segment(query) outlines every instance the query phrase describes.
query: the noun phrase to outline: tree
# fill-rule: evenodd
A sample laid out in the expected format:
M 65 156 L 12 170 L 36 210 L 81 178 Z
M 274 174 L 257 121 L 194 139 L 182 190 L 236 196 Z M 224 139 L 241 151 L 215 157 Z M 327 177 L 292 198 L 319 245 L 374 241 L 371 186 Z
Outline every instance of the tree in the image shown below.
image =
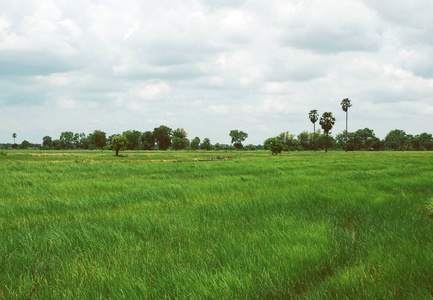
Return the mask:
M 384 140 L 385 146 L 387 149 L 401 151 L 408 150 L 409 146 L 409 141 L 405 131 L 397 129 L 393 130 L 391 130 L 386 136 Z
M 299 141 L 295 138 L 295 135 L 291 134 L 289 134 L 289 131 L 287 131 L 282 133 L 277 137 L 281 140 L 283 147 L 283 151 L 294 151 L 298 150 L 299 145 L 300 145 Z
M 270 150 L 272 153 L 272 155 L 278 155 L 283 149 L 283 145 L 280 139 L 276 137 L 272 137 L 274 138 L 268 138 L 264 143 L 264 149 L 266 150 Z
M 59 139 L 55 139 L 53 142 L 53 148 L 56 150 L 61 150 L 62 148 L 62 143 Z
M 325 152 L 327 152 L 328 148 L 328 142 L 329 132 L 332 128 L 335 123 L 336 119 L 333 116 L 331 112 L 324 112 L 321 117 L 319 122 L 322 128 L 326 134 Z
M 348 150 L 347 141 L 348 123 L 348 109 L 352 106 L 351 102 L 352 101 L 347 98 L 346 98 L 342 100 L 341 105 L 344 112 L 346 112 L 346 153 Z
M 44 137 L 43 138 L 43 147 L 46 149 L 52 149 L 53 145 L 53 141 L 51 137 L 50 136 L 46 136 Z
M 191 142 L 191 149 L 193 150 L 197 150 L 199 149 L 200 139 L 199 137 L 195 137 Z
M 171 139 L 172 129 L 166 126 L 162 125 L 160 127 L 154 128 L 154 134 L 158 147 L 159 150 L 166 150 L 170 147 L 171 141 Z
M 235 130 L 231 130 L 229 136 L 230 134 L 231 140 L 231 144 L 233 144 L 238 150 L 242 148 L 243 147 L 242 142 L 243 141 L 248 137 L 248 134 L 242 131 Z
M 89 134 L 89 139 L 90 143 L 94 145 L 96 148 L 100 148 L 102 152 L 104 148 L 107 144 L 107 140 L 106 133 L 100 130 L 96 130 L 91 134 Z
M 116 154 L 117 157 L 119 152 L 121 150 L 127 149 L 126 148 L 128 141 L 125 136 L 118 134 L 119 135 L 114 135 L 111 140 L 111 143 L 109 147 L 110 150 L 115 150 Z
M 15 133 L 13 133 L 12 136 L 14 140 L 14 144 L 13 144 L 12 148 L 15 149 L 17 148 L 17 144 L 16 144 L 15 140 L 17 136 L 17 134 Z
M 70 131 L 65 131 L 67 132 L 62 132 L 60 136 L 61 146 L 64 149 L 72 149 L 74 133 Z
M 416 135 L 413 139 L 413 146 L 415 150 L 422 151 L 429 151 L 433 150 L 433 138 L 432 134 L 429 134 L 424 132 L 419 135 Z
M 122 133 L 127 138 L 128 142 L 127 147 L 128 150 L 138 150 L 139 148 L 142 134 L 140 131 L 134 130 L 128 130 Z
M 143 133 L 141 138 L 142 140 L 143 149 L 146 150 L 153 150 L 155 146 L 155 138 L 154 133 L 150 131 L 147 131 Z
M 184 149 L 188 146 L 189 142 L 187 139 L 187 134 L 183 128 L 178 128 L 174 130 L 172 134 L 172 145 L 174 150 L 179 150 Z
M 206 150 L 208 151 L 212 149 L 212 144 L 211 146 L 210 139 L 208 138 L 204 138 L 202 143 L 201 143 L 200 147 L 202 150 Z
M 32 145 L 32 144 L 26 140 L 22 141 L 22 142 L 19 147 L 19 149 L 27 149 L 33 146 Z
M 309 118 L 310 120 L 313 124 L 313 130 L 314 136 L 313 145 L 314 153 L 316 150 L 316 138 L 315 134 L 316 132 L 315 127 L 315 123 L 318 121 L 319 115 L 317 111 L 318 110 L 310 110 L 309 114 Z

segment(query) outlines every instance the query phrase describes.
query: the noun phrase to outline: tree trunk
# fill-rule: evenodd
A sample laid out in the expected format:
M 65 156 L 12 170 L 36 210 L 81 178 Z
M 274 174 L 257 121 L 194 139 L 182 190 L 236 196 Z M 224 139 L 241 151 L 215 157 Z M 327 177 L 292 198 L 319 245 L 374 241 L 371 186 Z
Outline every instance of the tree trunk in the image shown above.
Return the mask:
M 116 156 L 118 156 L 119 150 L 121 149 L 116 149 Z
M 314 127 L 313 125 L 314 133 L 314 152 L 316 152 L 315 141 L 315 123 L 313 123 Z
M 325 147 L 325 151 L 327 154 L 328 144 L 328 132 L 326 132 L 326 140 L 325 144 L 326 142 Z
M 348 108 L 346 111 L 346 152 L 348 152 Z

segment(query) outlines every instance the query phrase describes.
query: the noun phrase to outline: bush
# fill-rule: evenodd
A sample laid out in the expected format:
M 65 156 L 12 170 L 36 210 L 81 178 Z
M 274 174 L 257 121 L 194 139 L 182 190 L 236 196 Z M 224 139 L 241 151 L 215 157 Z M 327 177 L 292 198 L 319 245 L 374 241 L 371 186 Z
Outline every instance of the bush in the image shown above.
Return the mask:
M 268 138 L 264 143 L 264 149 L 266 150 L 270 150 L 272 151 L 272 155 L 278 155 L 283 149 L 283 145 L 280 139 L 275 137 L 273 138 Z

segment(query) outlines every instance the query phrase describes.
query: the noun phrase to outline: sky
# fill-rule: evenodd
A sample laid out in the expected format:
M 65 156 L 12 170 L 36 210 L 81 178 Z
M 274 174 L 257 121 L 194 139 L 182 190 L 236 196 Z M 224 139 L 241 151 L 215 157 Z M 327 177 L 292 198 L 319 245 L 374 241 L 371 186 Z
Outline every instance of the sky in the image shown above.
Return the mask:
M 17 143 L 25 140 L 40 144 L 45 135 L 58 139 L 62 131 L 91 133 L 99 129 L 110 135 L 129 130 L 147 131 L 164 124 L 172 129 L 184 128 L 190 139 L 209 137 L 212 143 L 230 144 L 229 130 L 238 129 L 249 134 L 244 144 L 263 144 L 264 140 L 286 131 L 296 135 L 305 130 L 312 132 L 313 126 L 308 117 L 309 110 L 317 109 L 319 113 L 332 112 L 336 120 L 332 133 L 337 134 L 345 130 L 345 115 L 340 105 L 342 99 L 349 98 L 352 103 L 349 113 L 349 131 L 370 127 L 380 139 L 392 129 L 401 129 L 410 134 L 433 133 L 433 23 L 431 19 L 433 4 L 431 0 L 397 0 L 391 1 L 369 0 L 182 0 L 92 0 L 0 0 L 0 143 L 13 143 L 12 132 L 17 134 Z

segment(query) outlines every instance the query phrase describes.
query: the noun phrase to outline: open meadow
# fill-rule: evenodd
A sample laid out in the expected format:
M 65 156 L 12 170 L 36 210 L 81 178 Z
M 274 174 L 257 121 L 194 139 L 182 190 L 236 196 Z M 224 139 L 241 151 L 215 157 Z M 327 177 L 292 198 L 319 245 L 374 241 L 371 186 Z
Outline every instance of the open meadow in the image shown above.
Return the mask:
M 431 298 L 433 294 L 433 152 L 284 152 L 278 157 L 262 151 L 205 152 L 161 151 L 121 152 L 117 158 L 113 152 L 87 151 L 17 151 L 7 150 L 0 155 L 0 299 L 187 298 L 348 298 L 365 299 L 392 298 Z

